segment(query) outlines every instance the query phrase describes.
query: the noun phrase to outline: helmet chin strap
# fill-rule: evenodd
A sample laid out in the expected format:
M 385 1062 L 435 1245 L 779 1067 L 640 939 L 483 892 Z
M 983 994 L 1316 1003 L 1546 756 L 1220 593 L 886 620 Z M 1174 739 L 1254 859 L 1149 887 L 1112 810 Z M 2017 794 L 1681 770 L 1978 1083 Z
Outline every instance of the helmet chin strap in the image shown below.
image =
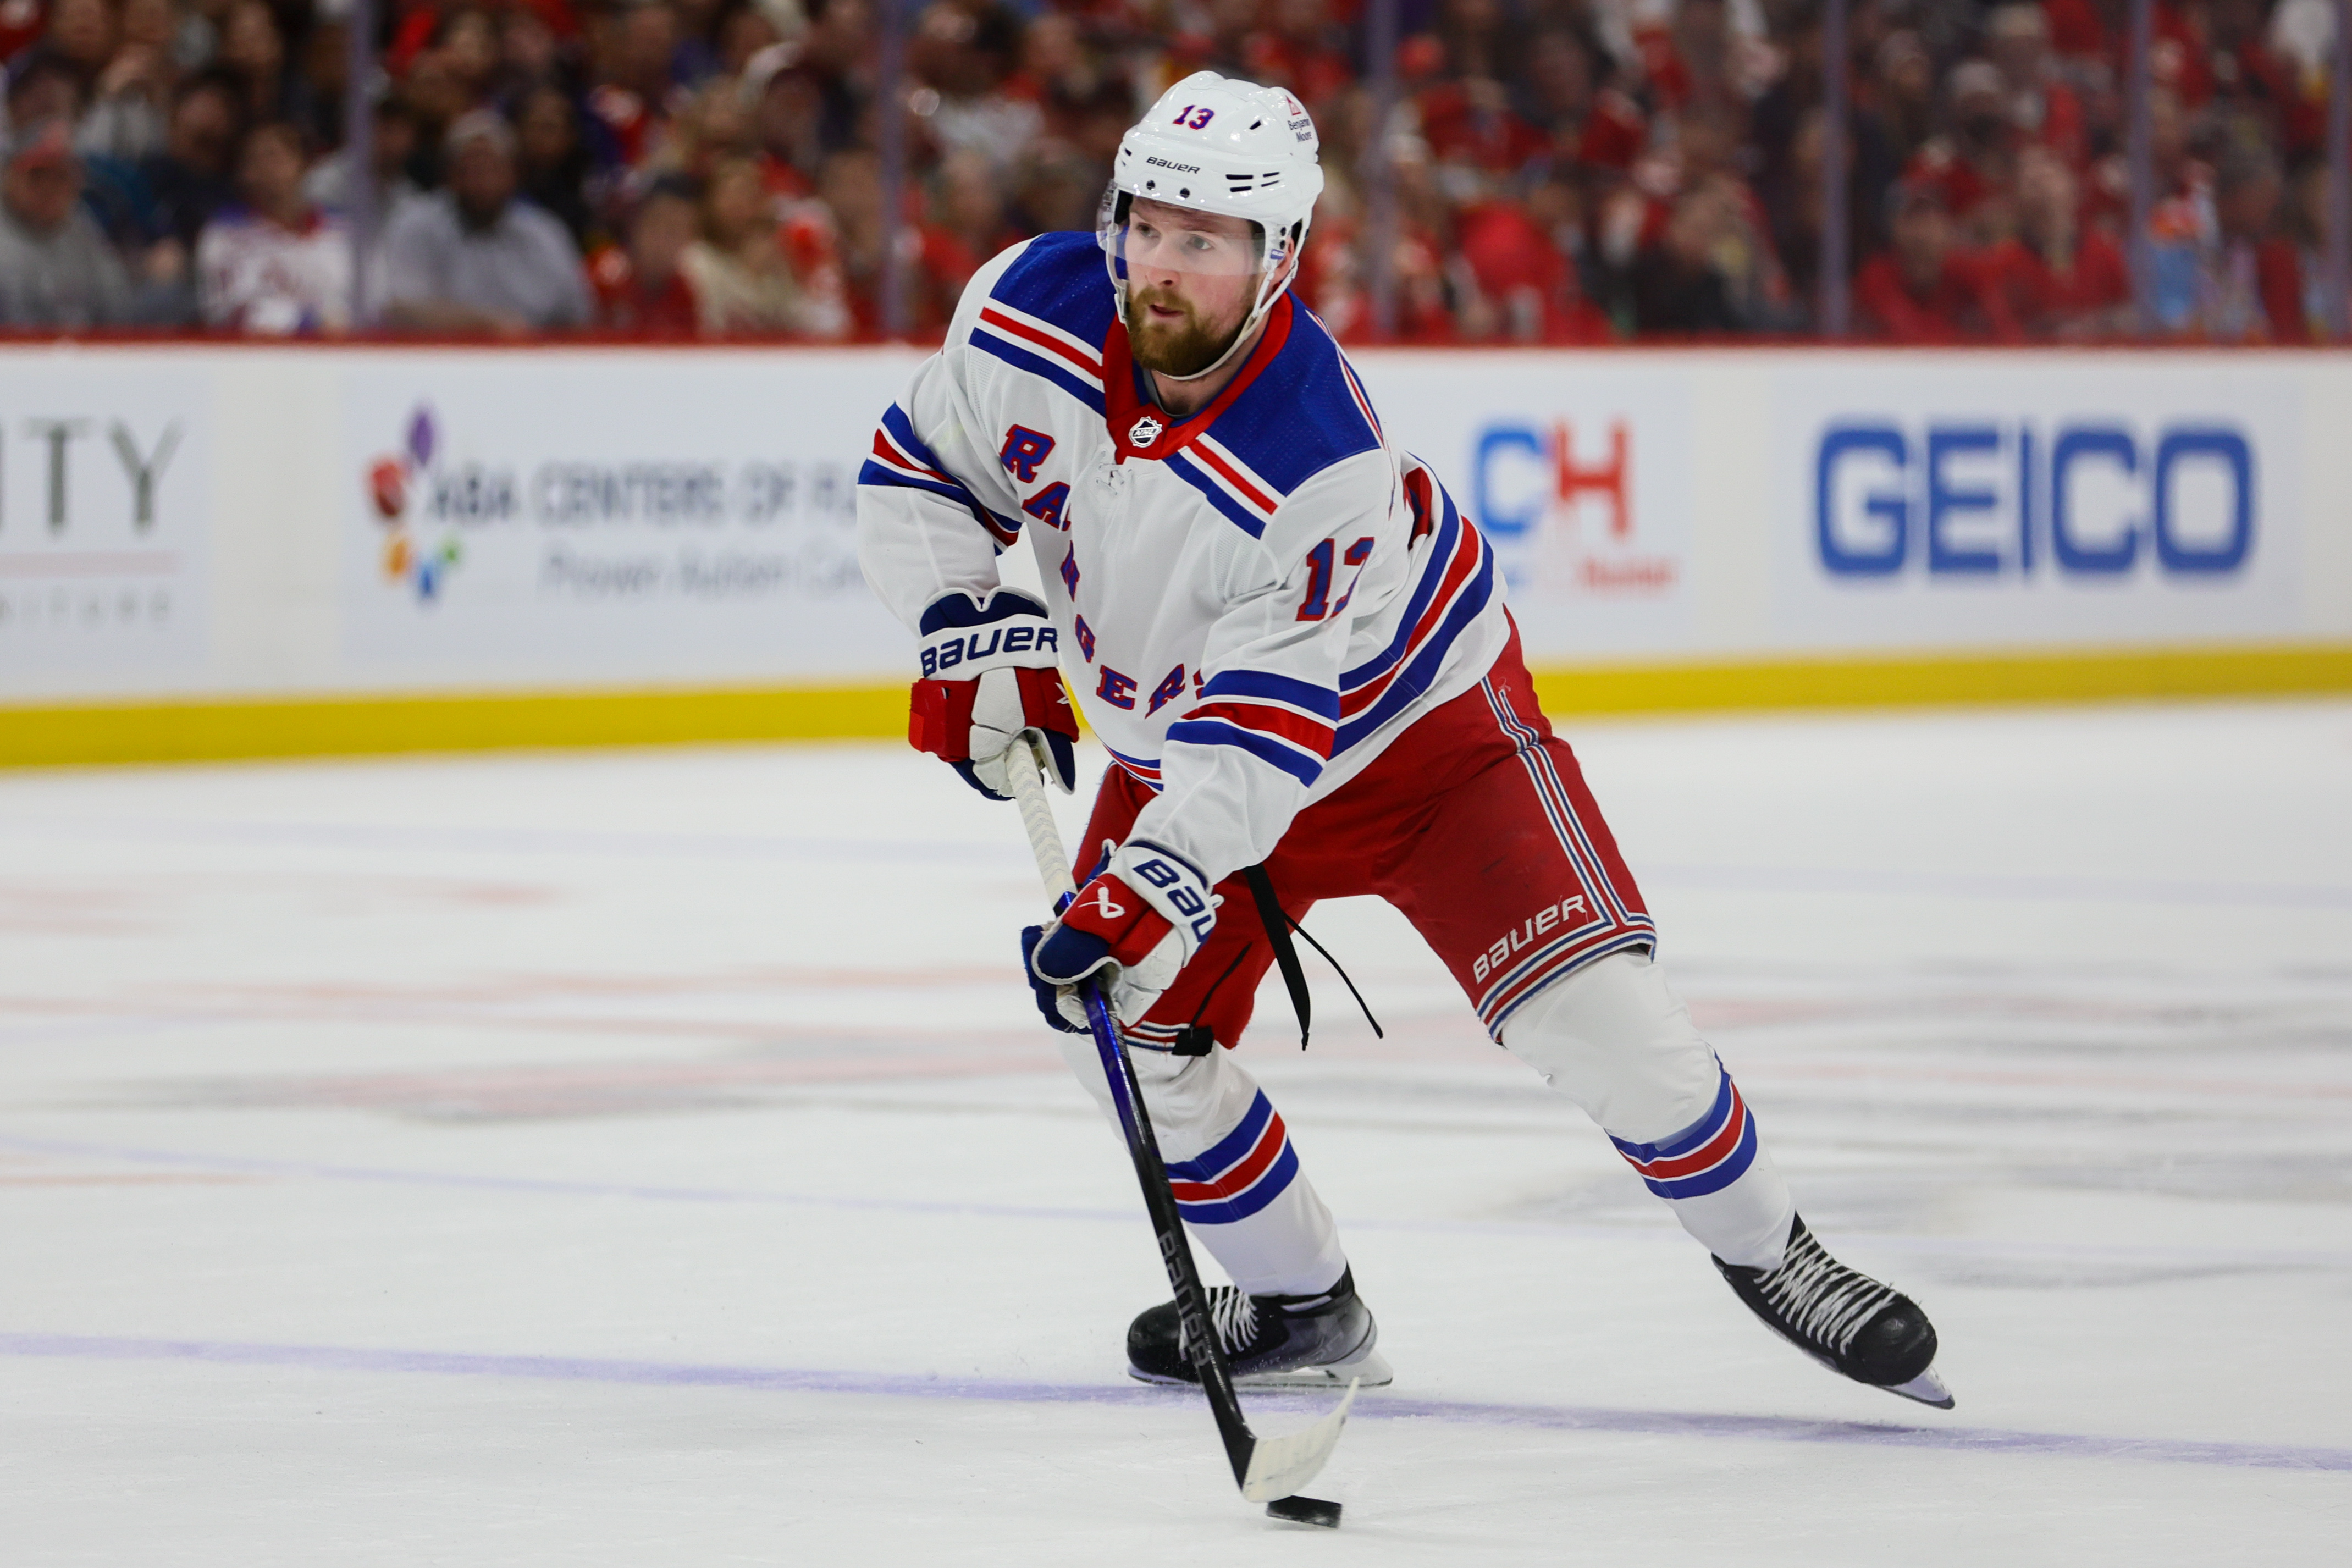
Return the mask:
M 1255 328 L 1262 321 L 1296 276 L 1295 258 L 1302 247 L 1307 226 L 1302 222 L 1289 247 L 1287 258 L 1293 261 L 1289 271 L 1275 282 L 1276 270 L 1270 267 L 1262 273 L 1255 302 L 1244 321 L 1240 324 L 1224 351 L 1209 365 L 1186 376 L 1156 371 L 1151 374 L 1177 384 L 1194 382 L 1213 374 L 1227 363 L 1250 340 Z M 1126 291 L 1122 284 L 1118 302 L 1124 318 Z

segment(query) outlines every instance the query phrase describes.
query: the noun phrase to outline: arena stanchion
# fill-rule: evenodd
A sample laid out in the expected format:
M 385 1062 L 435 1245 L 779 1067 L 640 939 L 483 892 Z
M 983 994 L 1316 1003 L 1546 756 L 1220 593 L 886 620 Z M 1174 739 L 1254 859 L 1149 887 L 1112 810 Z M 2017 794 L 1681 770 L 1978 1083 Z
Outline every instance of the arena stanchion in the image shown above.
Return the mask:
M 1183 1329 L 1187 1355 L 1199 1373 L 1237 1484 L 1247 1500 L 1267 1503 L 1276 1518 L 1337 1526 L 1340 1506 L 1294 1495 L 1320 1471 L 1335 1448 L 1361 1380 L 1352 1380 L 1338 1408 L 1302 1432 L 1265 1438 L 1254 1434 L 1244 1417 L 1222 1347 L 1208 1319 L 1206 1296 L 1126 1046 L 1114 1026 L 1101 986 L 1090 979 L 1078 987 L 1092 1037 L 1132 1159 Z M 1076 886 L 1042 779 L 1047 762 L 1030 738 L 1023 738 L 1007 770 L 1017 807 L 1044 885 L 1057 914 L 1075 898 Z

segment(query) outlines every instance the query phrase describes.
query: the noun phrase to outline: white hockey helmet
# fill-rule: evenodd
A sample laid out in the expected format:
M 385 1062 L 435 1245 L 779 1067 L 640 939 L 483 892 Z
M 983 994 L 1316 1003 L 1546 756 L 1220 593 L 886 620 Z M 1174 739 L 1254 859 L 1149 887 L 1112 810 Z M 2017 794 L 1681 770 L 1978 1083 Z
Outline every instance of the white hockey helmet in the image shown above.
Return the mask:
M 1317 132 L 1304 105 L 1286 90 L 1200 70 L 1173 85 L 1122 139 L 1097 227 L 1122 319 L 1126 309 L 1126 243 L 1129 209 L 1137 198 L 1246 219 L 1255 226 L 1255 252 L 1249 264 L 1261 279 L 1256 298 L 1232 345 L 1236 348 L 1276 301 L 1297 271 L 1281 268 L 1304 242 L 1323 184 Z M 1223 356 L 1198 374 L 1211 374 L 1233 351 Z

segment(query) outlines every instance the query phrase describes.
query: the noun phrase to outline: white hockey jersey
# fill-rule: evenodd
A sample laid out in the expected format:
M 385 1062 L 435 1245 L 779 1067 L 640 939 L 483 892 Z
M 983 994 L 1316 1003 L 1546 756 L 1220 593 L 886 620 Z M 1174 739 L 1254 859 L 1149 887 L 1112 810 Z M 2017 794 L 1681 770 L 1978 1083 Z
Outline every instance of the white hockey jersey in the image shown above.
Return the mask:
M 1149 380 L 1133 365 L 1095 237 L 1085 233 L 1043 235 L 994 258 L 969 284 L 944 342 L 881 420 L 857 492 L 860 560 L 873 590 L 912 628 L 945 594 L 992 595 L 1000 550 L 1034 551 L 1065 673 L 1089 724 L 1120 767 L 1156 792 L 1131 833 L 1191 860 L 1211 884 L 1266 858 L 1299 810 L 1349 780 L 1418 717 L 1477 683 L 1510 635 L 1490 550 L 1423 463 L 1391 447 L 1352 369 L 1319 320 L 1285 296 L 1242 369 L 1207 408 L 1181 421 L 1153 405 Z

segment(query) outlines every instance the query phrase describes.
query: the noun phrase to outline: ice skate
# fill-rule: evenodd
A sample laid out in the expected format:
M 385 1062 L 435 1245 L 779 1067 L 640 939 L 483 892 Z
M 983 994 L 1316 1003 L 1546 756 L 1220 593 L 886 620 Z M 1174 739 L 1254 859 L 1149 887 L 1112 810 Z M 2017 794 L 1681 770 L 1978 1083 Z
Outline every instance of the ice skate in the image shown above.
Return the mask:
M 1936 1333 L 1925 1312 L 1911 1299 L 1838 1262 L 1821 1247 L 1800 1216 L 1793 1220 L 1784 1259 L 1769 1271 L 1713 1260 L 1741 1300 L 1774 1331 L 1824 1364 L 1852 1379 L 1938 1408 L 1950 1409 L 1956 1401 L 1931 1367 L 1938 1346 Z
M 1385 1386 L 1392 1381 L 1392 1371 L 1375 1349 L 1377 1328 L 1372 1316 L 1355 1291 L 1350 1268 L 1328 1292 L 1313 1296 L 1247 1295 L 1229 1285 L 1209 1288 L 1209 1313 L 1236 1384 L 1244 1387 L 1344 1387 L 1357 1378 L 1367 1387 Z M 1131 1377 L 1160 1384 L 1198 1384 L 1198 1373 L 1184 1355 L 1181 1323 L 1172 1300 L 1143 1311 L 1131 1323 L 1127 1340 Z

